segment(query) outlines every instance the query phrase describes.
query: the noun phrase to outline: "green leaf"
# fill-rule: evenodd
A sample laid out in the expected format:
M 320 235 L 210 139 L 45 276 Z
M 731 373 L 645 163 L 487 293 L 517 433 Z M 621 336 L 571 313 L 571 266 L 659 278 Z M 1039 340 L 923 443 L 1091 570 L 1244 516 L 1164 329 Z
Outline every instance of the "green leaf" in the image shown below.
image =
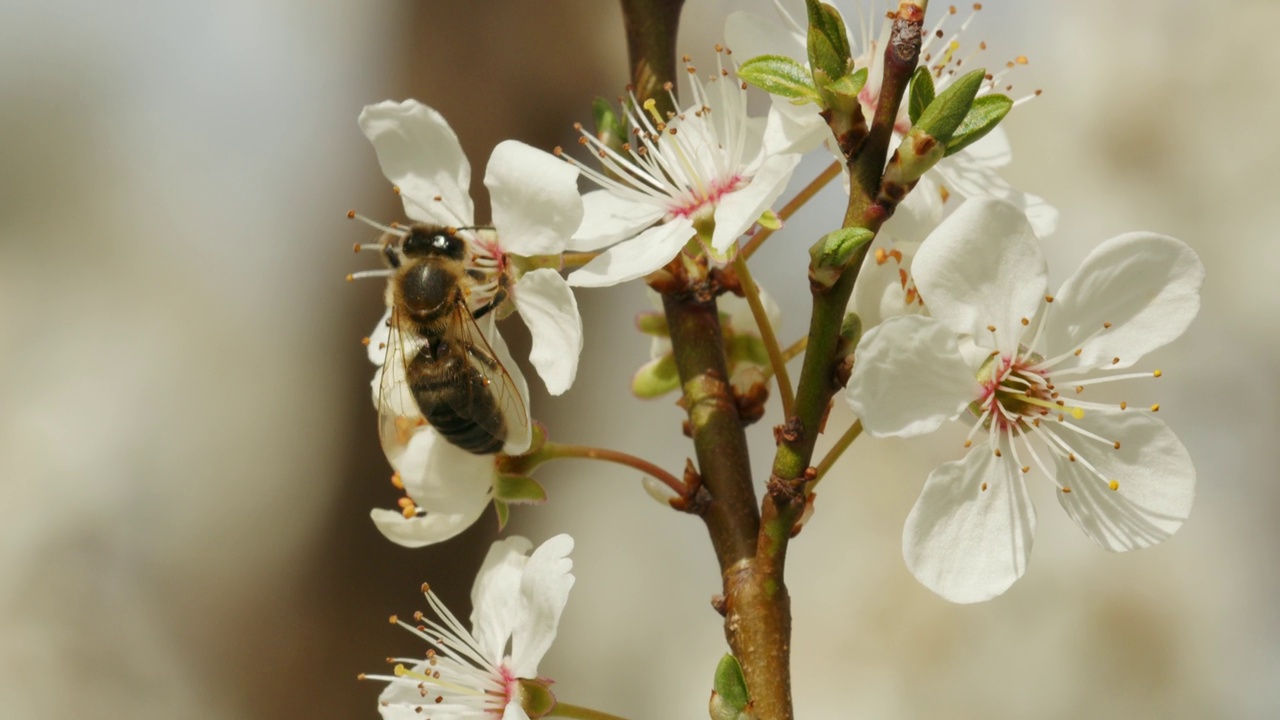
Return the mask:
M 855 72 L 844 76 L 838 80 L 826 86 L 824 89 L 856 100 L 857 96 L 864 87 L 868 77 L 868 68 L 861 68 Z
M 842 228 L 829 233 L 811 248 L 810 252 L 814 267 L 819 269 L 834 268 L 843 269 L 849 262 L 855 252 L 874 238 L 875 234 L 867 228 Z
M 499 526 L 499 531 L 503 530 L 509 521 L 509 506 L 505 503 L 501 501 L 495 500 L 493 504 L 498 518 Z
M 989 94 L 977 98 L 973 101 L 970 111 L 946 144 L 948 156 L 970 145 L 983 137 L 996 127 L 1013 107 L 1013 100 L 1002 94 Z
M 843 77 L 851 71 L 853 66 L 851 51 L 845 26 L 838 10 L 832 6 L 815 0 L 805 0 L 810 27 L 807 38 L 807 45 L 810 68 L 815 72 L 815 83 L 819 71 L 825 73 L 828 78 L 835 80 Z
M 673 355 L 669 353 L 662 357 L 651 361 L 642 366 L 633 377 L 631 387 L 633 394 L 642 399 L 650 399 L 662 396 L 680 387 L 680 379 Z
M 767 92 L 797 101 L 810 102 L 817 101 L 820 97 L 808 71 L 803 65 L 788 57 L 777 55 L 762 55 L 748 60 L 739 66 L 737 73 L 742 80 Z
M 547 496 L 545 489 L 533 479 L 525 476 L 509 475 L 499 475 L 494 484 L 494 498 L 506 505 L 513 504 L 540 504 L 546 502 Z
M 965 119 L 971 108 L 977 93 L 985 79 L 985 69 L 979 68 L 958 78 L 945 89 L 923 110 L 913 128 L 932 137 L 940 142 L 946 143 Z
M 915 126 L 925 108 L 934 101 L 936 95 L 932 75 L 927 65 L 919 65 L 912 77 L 909 90 L 908 110 L 911 123 Z
M 738 661 L 731 654 L 724 654 L 715 671 L 711 708 L 713 720 L 735 720 L 748 711 L 750 701 L 744 677 Z
M 860 316 L 854 312 L 849 312 L 845 316 L 842 322 L 840 333 L 841 339 L 853 346 L 857 344 L 861 337 L 863 328 Z

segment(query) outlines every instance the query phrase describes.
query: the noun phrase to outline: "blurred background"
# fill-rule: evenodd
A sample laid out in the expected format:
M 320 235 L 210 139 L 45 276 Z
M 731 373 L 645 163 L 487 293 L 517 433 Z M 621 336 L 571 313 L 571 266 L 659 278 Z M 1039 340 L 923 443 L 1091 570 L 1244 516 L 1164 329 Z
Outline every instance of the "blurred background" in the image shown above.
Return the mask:
M 382 540 L 366 513 L 396 500 L 377 441 L 362 338 L 381 314 L 380 287 L 342 283 L 343 274 L 368 265 L 348 250 L 369 232 L 343 218 L 349 208 L 392 221 L 401 212 L 354 120 L 364 103 L 415 96 L 444 112 L 471 157 L 477 198 L 489 149 L 510 136 L 544 148 L 573 141 L 571 122 L 588 120 L 591 97 L 618 95 L 627 77 L 621 15 L 613 2 L 241 0 L 207 3 L 7 0 L 0 8 L 0 718 L 373 718 L 379 686 L 354 679 L 420 647 L 385 617 L 424 607 L 417 586 L 427 579 L 463 617 L 473 575 L 497 527 L 491 515 L 447 545 L 412 552 Z M 1196 247 L 1209 270 L 1201 316 L 1183 339 L 1152 357 L 1167 379 L 1141 386 L 1189 448 L 1201 475 L 1194 516 L 1172 541 L 1138 554 L 1108 555 L 1079 533 L 1040 483 L 1040 529 L 1029 573 L 1003 597 L 979 606 L 952 606 L 915 583 L 900 560 L 901 526 L 930 467 L 953 456 L 954 436 L 907 442 L 860 440 L 821 488 L 816 516 L 793 546 L 787 575 L 795 603 L 794 671 L 798 715 L 808 718 L 1255 718 L 1280 716 L 1280 487 L 1276 367 L 1280 367 L 1280 252 L 1268 211 L 1277 188 L 1279 77 L 1271 58 L 1280 5 L 1270 1 L 988 2 L 967 38 L 988 40 L 992 65 L 1025 53 L 1032 63 L 1013 78 L 1021 91 L 1046 90 L 1005 123 L 1016 152 L 1007 179 L 1056 203 L 1063 220 L 1047 251 L 1059 283 L 1098 242 L 1132 228 L 1172 233 Z M 574 534 L 577 583 L 556 644 L 541 667 L 565 699 L 636 718 L 704 717 L 712 667 L 724 650 L 720 620 L 707 601 L 720 585 L 702 524 L 649 501 L 633 472 L 568 462 L 540 472 L 553 503 L 516 510 L 512 530 L 539 541 L 561 530 Z M 535 412 L 560 440 L 619 447 L 678 470 L 687 451 L 673 402 L 631 400 L 626 385 L 649 347 L 631 320 L 648 302 L 638 286 L 580 293 L 588 337 L 577 385 L 565 398 L 534 397 Z M 822 194 L 761 252 L 756 274 L 783 306 L 790 338 L 807 315 L 803 249 L 843 213 L 837 191 Z M 730 9 L 772 11 L 768 1 L 688 0 L 679 47 L 708 61 Z M 770 459 L 769 418 L 756 428 L 758 469 Z M 523 325 L 504 326 L 519 358 Z M 799 180 L 826 164 L 814 157 Z

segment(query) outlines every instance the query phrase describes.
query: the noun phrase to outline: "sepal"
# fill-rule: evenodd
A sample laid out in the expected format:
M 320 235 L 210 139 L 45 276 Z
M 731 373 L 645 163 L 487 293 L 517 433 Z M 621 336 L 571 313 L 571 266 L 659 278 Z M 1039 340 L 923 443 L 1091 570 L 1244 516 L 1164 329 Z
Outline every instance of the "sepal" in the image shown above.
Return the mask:
M 811 259 L 810 268 L 811 279 L 826 287 L 832 286 L 848 265 L 856 252 L 871 241 L 876 234 L 866 228 L 839 228 L 829 233 L 811 247 L 810 252 Z
M 513 475 L 499 475 L 496 479 L 494 485 L 494 499 L 508 505 L 515 504 L 541 504 L 546 502 L 547 494 L 545 490 L 538 482 L 527 476 Z
M 518 686 L 518 698 L 520 706 L 531 720 L 535 720 L 550 715 L 554 710 L 557 703 L 556 698 L 549 688 L 550 680 L 520 678 L 515 682 Z

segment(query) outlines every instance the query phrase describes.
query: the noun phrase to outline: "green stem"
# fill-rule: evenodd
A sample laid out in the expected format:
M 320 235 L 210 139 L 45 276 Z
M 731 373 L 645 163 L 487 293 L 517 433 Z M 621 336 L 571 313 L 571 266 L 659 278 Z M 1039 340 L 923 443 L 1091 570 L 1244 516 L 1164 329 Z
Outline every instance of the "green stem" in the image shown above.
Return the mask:
M 574 458 L 598 460 L 622 465 L 636 469 L 660 481 L 682 497 L 688 492 L 683 482 L 656 465 L 641 458 L 619 451 L 602 448 L 547 442 L 539 452 L 542 457 L 548 459 L 559 459 Z
M 797 193 L 777 214 L 780 219 L 785 221 L 812 198 L 833 179 L 839 175 L 844 165 L 838 162 L 833 162 L 812 181 Z M 748 258 L 774 233 L 773 229 L 763 228 L 758 232 L 744 245 L 740 251 L 741 256 Z
M 565 252 L 560 255 L 563 269 L 569 269 L 583 266 L 592 260 L 600 254 L 599 252 Z
M 745 256 L 739 253 L 732 262 L 747 301 L 760 332 L 761 340 L 765 346 L 773 373 L 776 375 L 784 416 L 790 416 L 794 402 L 794 391 L 778 341 L 760 297 L 759 290 L 751 274 Z
M 825 475 L 840 457 L 860 435 L 863 428 L 860 420 L 856 420 L 836 442 L 816 467 L 816 476 L 808 485 L 806 492 L 810 492 L 815 489 Z
M 570 718 L 578 720 L 625 720 L 625 718 L 593 709 L 557 701 L 556 705 L 546 717 L 557 717 Z

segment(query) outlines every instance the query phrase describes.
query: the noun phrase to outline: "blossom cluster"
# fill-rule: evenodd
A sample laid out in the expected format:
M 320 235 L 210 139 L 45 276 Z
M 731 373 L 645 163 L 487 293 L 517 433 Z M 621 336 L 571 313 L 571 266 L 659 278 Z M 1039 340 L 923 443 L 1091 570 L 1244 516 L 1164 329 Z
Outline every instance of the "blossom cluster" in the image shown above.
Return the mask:
M 517 313 L 533 337 L 529 363 L 553 396 L 571 389 L 585 339 L 574 288 L 597 288 L 646 278 L 655 287 L 692 269 L 736 277 L 719 302 L 730 382 L 788 382 L 772 330 L 784 318 L 745 270 L 744 238 L 764 236 L 781 225 L 775 207 L 806 153 L 832 152 L 840 167 L 852 159 L 848 142 L 832 134 L 830 110 L 778 95 L 763 118 L 747 112 L 748 84 L 737 77 L 735 55 L 717 46 L 714 72 L 704 76 L 688 59 L 687 95 L 665 87 L 671 111 L 629 92 L 616 118 L 624 137 L 578 129 L 585 159 L 559 148 L 549 153 L 510 139 L 494 148 L 485 171 L 491 222 L 479 225 L 470 192 L 470 165 L 452 128 L 438 111 L 414 100 L 368 105 L 358 119 L 411 223 L 369 223 L 384 233 L 377 246 L 390 268 L 356 275 L 387 278 L 386 311 L 367 340 L 382 444 L 403 497 L 397 510 L 373 510 L 373 522 L 388 539 L 409 548 L 447 541 L 477 521 L 494 502 L 504 523 L 507 504 L 545 499 L 528 475 L 541 462 L 545 436 L 533 420 L 526 381 L 495 321 Z M 1197 314 L 1204 267 L 1186 243 L 1147 231 L 1121 235 L 1100 244 L 1052 295 L 1042 245 L 1057 231 L 1058 211 L 1041 197 L 1011 187 L 999 174 L 1013 156 L 1001 115 L 971 139 L 933 160 L 886 209 L 887 220 L 868 231 L 847 272 L 853 273 L 844 397 L 865 432 L 874 437 L 923 435 L 954 419 L 969 424 L 963 457 L 930 472 L 902 531 L 904 562 L 921 584 L 954 603 L 978 602 L 1000 595 L 1026 572 L 1037 521 L 1026 476 L 1043 476 L 1066 514 L 1098 545 L 1114 552 L 1148 547 L 1170 537 L 1189 516 L 1197 477 L 1188 452 L 1150 403 L 1106 402 L 1085 391 L 1114 381 L 1162 377 L 1161 370 L 1131 370 L 1143 357 L 1181 336 Z M 384 717 L 412 717 L 431 704 L 437 717 L 535 717 L 550 694 L 536 667 L 553 636 L 570 587 L 569 537 L 557 536 L 537 549 L 520 537 L 495 543 L 476 582 L 470 631 L 427 590 L 434 618 L 404 625 L 434 646 L 426 660 L 397 660 L 382 698 Z M 959 68 L 982 54 L 960 54 L 974 16 L 953 20 L 954 8 L 926 35 L 920 61 L 930 98 L 904 98 L 892 125 L 891 146 L 904 147 L 925 130 L 921 108 L 966 81 Z M 780 22 L 740 11 L 729 16 L 724 34 L 738 57 L 775 57 L 808 68 L 811 32 L 780 2 Z M 890 25 L 874 14 L 860 20 L 849 63 L 854 113 L 872 119 L 883 101 L 880 79 Z M 653 338 L 650 358 L 632 379 L 636 395 L 653 398 L 681 386 L 664 316 L 652 312 L 638 322 Z M 983 77 L 968 99 L 1000 96 L 1010 109 L 1025 101 L 1007 99 L 1007 73 L 1027 63 L 1021 56 Z

